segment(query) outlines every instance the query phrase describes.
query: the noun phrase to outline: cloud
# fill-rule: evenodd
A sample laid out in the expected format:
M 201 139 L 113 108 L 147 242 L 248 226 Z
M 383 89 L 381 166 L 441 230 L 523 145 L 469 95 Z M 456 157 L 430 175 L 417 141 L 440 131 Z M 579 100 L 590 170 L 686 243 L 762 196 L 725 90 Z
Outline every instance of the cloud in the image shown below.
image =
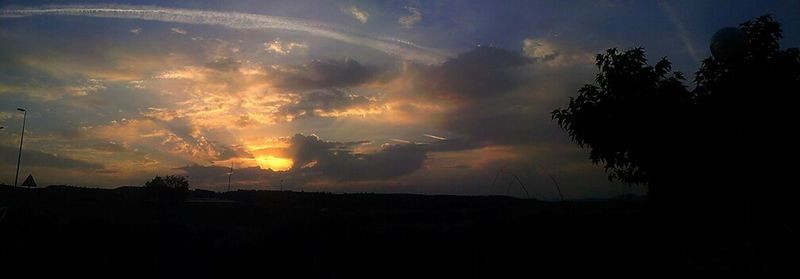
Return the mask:
M 164 97 L 169 101 L 160 106 L 147 108 L 141 114 L 145 117 L 168 122 L 178 118 L 186 119 L 200 130 L 241 128 L 264 124 L 269 125 L 292 121 L 298 117 L 333 117 L 362 116 L 379 113 L 384 109 L 374 97 L 350 92 L 349 88 L 361 85 L 375 79 L 375 71 L 351 59 L 337 60 L 332 59 L 314 60 L 308 63 L 291 65 L 273 65 L 266 67 L 249 62 L 228 58 L 219 58 L 198 66 L 185 66 L 155 74 L 155 80 L 149 83 L 148 88 L 173 91 Z
M 156 121 L 160 126 L 168 132 L 162 136 L 161 144 L 170 147 L 172 152 L 190 155 L 192 159 L 210 162 L 229 159 L 236 157 L 253 157 L 248 152 L 240 148 L 231 147 L 214 141 L 207 138 L 202 130 L 193 123 L 190 119 L 184 118 L 175 118 L 167 121 Z
M 419 146 L 410 144 L 400 145 L 387 145 L 377 152 L 364 154 L 354 153 L 346 144 L 335 142 L 324 141 L 313 135 L 309 136 L 298 134 L 291 138 L 288 152 L 294 163 L 291 171 L 333 180 L 365 180 L 391 178 L 411 173 L 421 167 L 426 157 L 427 151 Z
M 441 64 L 428 66 L 410 65 L 400 72 L 393 81 L 387 83 L 385 90 L 392 91 L 386 103 L 428 104 L 422 108 L 437 108 L 422 110 L 410 106 L 410 117 L 430 122 L 434 128 L 454 136 L 485 145 L 526 145 L 563 140 L 561 132 L 551 120 L 549 114 L 559 103 L 580 86 L 579 73 L 592 71 L 592 63 L 575 63 L 549 64 L 568 55 L 549 50 L 541 53 L 540 45 L 528 40 L 528 53 L 520 53 L 494 47 L 477 47 L 448 60 Z M 406 110 L 408 106 L 392 106 L 393 111 Z M 532 57 L 526 56 L 532 52 L 537 54 Z M 394 88 L 403 88 L 398 91 Z
M 225 72 L 236 72 L 241 68 L 242 64 L 240 61 L 227 57 L 223 58 L 219 58 L 212 61 L 204 64 L 206 68 L 218 71 Z
M 164 101 L 144 112 L 145 116 L 165 120 L 169 120 L 177 117 L 190 119 L 194 124 L 202 129 L 224 129 L 232 127 L 244 127 L 238 124 L 271 124 L 287 121 L 281 118 L 280 107 L 292 102 L 286 90 L 277 87 L 271 79 L 281 78 L 260 65 L 231 58 L 219 58 L 201 65 L 179 67 L 156 74 L 155 79 L 148 87 L 169 93 L 160 95 Z
M 180 28 L 174 27 L 170 29 L 173 32 L 179 34 L 184 35 L 188 33 L 186 30 Z
M 293 42 L 289 42 L 283 43 L 278 37 L 276 39 L 270 42 L 265 42 L 264 44 L 265 50 L 271 53 L 274 53 L 282 55 L 287 55 L 291 53 L 295 50 L 301 50 L 306 49 L 309 47 L 305 44 Z
M 42 167 L 68 169 L 93 170 L 103 169 L 102 165 L 74 159 L 66 157 L 61 157 L 57 155 L 29 149 L 24 149 L 22 155 L 22 163 L 27 167 Z M 16 158 L 18 154 L 18 149 L 14 147 L 4 146 L 0 146 L 0 158 Z M 4 163 L 11 165 L 13 163 L 6 160 Z
M 550 38 L 525 38 L 523 42 L 522 50 L 524 55 L 529 58 L 536 60 L 536 62 L 555 67 L 559 67 L 572 66 L 578 64 L 584 64 L 589 65 L 594 63 L 595 56 L 595 52 L 583 50 L 575 46 L 569 46 L 569 44 Z
M 23 118 L 22 114 L 17 111 L 12 112 L 8 111 L 0 111 L 0 121 L 4 121 L 14 119 L 21 119 Z
M 131 152 L 130 148 L 124 144 L 120 144 L 113 141 L 109 141 L 105 142 L 100 142 L 92 144 L 89 148 L 94 151 L 113 153 L 122 152 Z
M 7 50 L 0 46 L 0 60 L 4 61 L 0 66 L 0 94 L 19 94 L 29 99 L 47 101 L 60 99 L 65 96 L 85 96 L 106 88 L 101 80 L 96 79 L 64 74 L 58 75 L 52 72 L 55 67 L 49 68 L 30 60 L 23 56 L 12 56 L 13 50 Z
M 517 53 L 494 47 L 478 47 L 470 51 L 461 54 L 454 58 L 449 59 L 439 66 L 433 66 L 428 74 L 427 79 L 428 86 L 440 96 L 468 101 L 475 101 L 482 98 L 494 97 L 508 92 L 521 82 L 515 77 L 514 71 L 531 62 L 531 60 Z
M 356 153 L 352 150 L 355 143 L 346 143 L 323 141 L 314 135 L 306 136 L 298 133 L 289 140 L 290 144 L 287 152 L 294 162 L 291 172 L 318 176 L 322 178 L 344 181 L 373 180 L 391 178 L 411 174 L 422 167 L 430 152 L 439 152 L 472 149 L 476 145 L 463 141 L 440 141 L 428 144 L 384 144 L 379 150 L 369 153 Z
M 0 65 L 0 70 L 3 74 L 0 77 L 0 94 L 17 94 L 23 96 L 28 99 L 42 100 L 46 101 L 51 100 L 56 100 L 61 98 L 69 93 L 66 88 L 70 86 L 70 82 L 59 78 L 54 77 L 37 69 L 33 69 L 13 62 L 15 60 L 4 60 L 6 65 Z M 2 54 L 0 54 L 0 59 L 3 59 Z
M 536 110 L 536 106 L 527 104 L 509 104 L 504 101 L 492 101 L 487 103 L 466 105 L 453 110 L 446 115 L 441 123 L 442 128 L 477 141 L 498 145 L 507 144 L 531 144 L 538 143 L 543 140 L 542 135 L 547 134 L 550 121 L 549 115 Z
M 447 54 L 398 39 L 368 35 L 330 24 L 291 18 L 253 14 L 165 8 L 149 6 L 93 6 L 74 5 L 70 6 L 46 7 L 21 9 L 0 9 L 0 18 L 15 18 L 28 16 L 51 15 L 61 15 L 148 20 L 179 23 L 217 25 L 235 29 L 272 29 L 301 32 L 313 35 L 371 48 L 402 59 L 432 64 L 440 62 L 447 57 Z M 368 13 L 356 9 L 363 17 L 365 23 L 368 18 Z
M 245 149 L 238 145 L 222 143 L 208 137 L 208 130 L 198 126 L 195 121 L 182 117 L 167 117 L 152 115 L 138 119 L 126 120 L 105 125 L 83 128 L 80 135 L 88 139 L 103 139 L 107 141 L 124 142 L 129 146 L 136 146 L 147 149 L 156 154 L 168 157 L 172 161 L 207 163 L 235 158 L 252 158 L 251 154 Z
M 351 6 L 347 11 L 357 20 L 362 23 L 362 24 L 367 23 L 368 20 L 370 15 L 367 12 L 360 9 L 355 6 Z
M 409 11 L 412 14 L 404 16 L 403 16 L 398 19 L 398 23 L 404 28 L 406 29 L 410 29 L 414 27 L 422 18 L 422 14 L 420 10 L 416 8 L 406 6 L 405 9 Z
M 546 60 L 551 59 L 558 55 L 558 51 L 556 47 L 548 41 L 539 39 L 527 38 L 523 42 L 523 53 L 528 57 L 535 59 Z
M 346 87 L 358 85 L 369 80 L 373 75 L 373 69 L 369 69 L 353 59 L 338 60 L 330 59 L 324 59 L 320 60 L 315 60 L 305 64 L 299 65 L 280 66 L 276 65 L 271 68 L 270 71 L 273 81 L 279 86 L 291 90 L 302 90 L 337 87 Z
M 84 84 L 73 86 L 68 86 L 64 89 L 71 94 L 69 95 L 78 96 L 86 96 L 90 94 L 101 90 L 105 90 L 106 86 L 103 85 L 102 81 L 95 79 L 88 79 Z
M 429 134 L 424 134 L 423 136 L 434 139 L 439 140 L 447 140 L 447 138 L 442 137 Z
M 173 32 L 179 34 L 184 35 L 188 33 L 186 30 L 180 28 L 174 27 L 170 29 Z
M 51 44 L 38 44 L 28 38 L 0 44 L 0 83 L 0 94 L 14 95 L 23 100 L 36 101 L 53 101 L 65 99 L 79 100 L 71 97 L 85 97 L 117 89 L 120 84 L 133 88 L 144 88 L 144 83 L 132 84 L 131 82 L 141 82 L 151 77 L 152 73 L 167 68 L 181 59 L 179 55 L 160 53 L 155 54 L 136 49 L 121 50 L 117 48 L 99 46 L 91 44 L 78 46 L 60 38 L 53 38 Z
M 374 110 L 379 110 L 374 99 L 359 95 L 347 93 L 343 91 L 335 89 L 326 89 L 322 90 L 314 90 L 309 92 L 293 95 L 297 96 L 293 103 L 282 106 L 281 109 L 287 116 L 292 118 L 318 116 L 341 116 L 349 113 L 359 115 L 367 113 Z

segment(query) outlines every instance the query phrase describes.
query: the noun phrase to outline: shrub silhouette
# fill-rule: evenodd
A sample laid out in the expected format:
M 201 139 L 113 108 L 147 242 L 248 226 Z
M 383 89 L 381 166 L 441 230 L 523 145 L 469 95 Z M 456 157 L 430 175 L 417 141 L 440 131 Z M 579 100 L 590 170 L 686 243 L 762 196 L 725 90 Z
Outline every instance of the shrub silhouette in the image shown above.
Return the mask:
M 672 72 L 670 63 L 665 57 L 653 66 L 648 65 L 643 48 L 620 51 L 612 48 L 596 56 L 598 72 L 595 85 L 586 84 L 566 107 L 554 110 L 552 116 L 578 145 L 591 149 L 590 158 L 594 163 L 603 164 L 611 180 L 649 185 L 649 195 L 656 200 L 685 199 L 689 197 L 736 199 L 758 197 L 765 199 L 769 196 L 796 194 L 796 190 L 779 181 L 790 172 L 780 170 L 779 162 L 788 143 L 780 143 L 788 138 L 789 119 L 793 106 L 787 97 L 800 92 L 800 52 L 795 47 L 781 51 L 779 41 L 782 37 L 780 24 L 770 16 L 763 16 L 739 25 L 745 36 L 745 52 L 735 59 L 721 60 L 710 57 L 704 60 L 694 79 L 695 89 L 688 90 L 682 73 Z
M 146 195 L 146 201 L 161 205 L 172 204 L 179 204 L 187 199 L 189 184 L 186 177 L 169 175 L 163 178 L 159 176 L 154 177 L 152 180 L 145 183 Z

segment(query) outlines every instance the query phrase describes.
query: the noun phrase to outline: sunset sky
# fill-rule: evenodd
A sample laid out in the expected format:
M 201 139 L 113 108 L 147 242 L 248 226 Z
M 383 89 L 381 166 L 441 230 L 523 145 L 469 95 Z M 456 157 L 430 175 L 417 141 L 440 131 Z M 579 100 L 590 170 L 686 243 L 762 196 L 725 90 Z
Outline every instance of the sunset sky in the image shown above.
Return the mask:
M 800 46 L 800 1 L 297 1 L 145 1 L 105 2 L 0 0 L 0 127 L 0 183 L 13 184 L 22 119 L 18 106 L 28 110 L 20 181 L 31 172 L 40 185 L 63 184 L 97 187 L 139 185 L 156 175 L 188 175 L 193 188 L 225 190 L 231 165 L 233 189 L 283 189 L 340 192 L 396 192 L 526 196 L 513 177 L 517 175 L 534 197 L 557 200 L 556 180 L 567 198 L 608 197 L 639 189 L 608 182 L 601 166 L 592 165 L 585 150 L 572 143 L 550 118 L 550 111 L 566 104 L 582 84 L 594 81 L 594 56 L 608 47 L 645 47 L 651 61 L 666 56 L 677 70 L 692 75 L 703 58 L 709 56 L 708 41 L 715 31 L 770 12 L 784 27 L 783 46 Z

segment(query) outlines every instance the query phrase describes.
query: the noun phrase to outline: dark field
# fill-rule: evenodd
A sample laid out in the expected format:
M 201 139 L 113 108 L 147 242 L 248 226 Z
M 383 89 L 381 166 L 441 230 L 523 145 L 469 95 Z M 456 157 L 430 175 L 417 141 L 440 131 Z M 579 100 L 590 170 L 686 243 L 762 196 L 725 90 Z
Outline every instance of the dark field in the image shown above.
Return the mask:
M 111 190 L 58 187 L 31 190 L 2 186 L 0 190 L 0 207 L 8 205 L 8 214 L 0 223 L 0 242 L 2 278 L 80 276 L 74 278 L 101 277 L 183 278 L 247 276 L 258 277 L 279 276 L 337 278 L 370 277 L 376 278 L 461 277 L 505 278 L 570 276 L 606 274 L 644 278 L 692 275 L 707 277 L 724 277 L 757 269 L 759 274 L 779 277 L 797 274 L 796 257 L 781 251 L 797 251 L 798 244 L 782 242 L 766 250 L 754 250 L 743 244 L 740 233 L 723 221 L 711 220 L 680 221 L 650 209 L 645 201 L 634 198 L 599 201 L 552 203 L 503 197 L 474 197 L 389 194 L 338 194 L 256 191 L 220 193 L 193 191 L 190 201 L 179 206 L 158 206 L 143 202 L 143 188 L 123 188 Z

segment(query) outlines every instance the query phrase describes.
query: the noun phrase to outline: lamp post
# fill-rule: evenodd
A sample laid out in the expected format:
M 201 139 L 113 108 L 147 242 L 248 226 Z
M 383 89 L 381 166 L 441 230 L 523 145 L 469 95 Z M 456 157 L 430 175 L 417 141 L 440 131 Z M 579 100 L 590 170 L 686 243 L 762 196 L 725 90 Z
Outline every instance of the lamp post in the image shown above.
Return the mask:
M 233 162 L 231 162 L 231 166 L 230 170 L 228 174 L 228 179 L 227 192 L 230 192 L 231 181 L 231 177 L 233 172 Z
M 17 108 L 17 110 L 22 112 L 24 113 L 23 118 L 23 123 L 19 149 L 17 165 L 14 186 L 16 187 L 18 184 L 18 180 L 19 170 L 21 159 L 21 154 L 23 145 L 25 126 L 27 112 L 26 109 L 22 108 Z

